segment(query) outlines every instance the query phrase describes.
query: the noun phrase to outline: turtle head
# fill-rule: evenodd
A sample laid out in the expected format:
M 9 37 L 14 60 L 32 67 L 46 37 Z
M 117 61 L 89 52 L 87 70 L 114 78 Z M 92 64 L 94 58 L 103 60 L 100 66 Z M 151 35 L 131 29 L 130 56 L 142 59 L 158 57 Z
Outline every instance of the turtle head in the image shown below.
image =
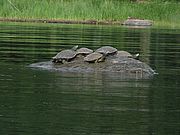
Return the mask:
M 56 63 L 57 60 L 55 56 L 53 57 L 52 58 L 52 62 Z
M 105 51 L 107 52 L 103 53 L 103 57 L 107 57 L 108 56 L 110 52 L 109 51 Z
M 133 58 L 138 59 L 139 59 L 140 54 L 138 53 L 134 55 Z
M 105 52 L 107 53 L 102 53 L 103 56 L 97 61 L 101 62 L 105 61 L 105 60 L 109 53 L 109 51 Z
M 78 45 L 77 45 L 71 48 L 73 49 L 71 50 L 76 51 L 78 49 Z

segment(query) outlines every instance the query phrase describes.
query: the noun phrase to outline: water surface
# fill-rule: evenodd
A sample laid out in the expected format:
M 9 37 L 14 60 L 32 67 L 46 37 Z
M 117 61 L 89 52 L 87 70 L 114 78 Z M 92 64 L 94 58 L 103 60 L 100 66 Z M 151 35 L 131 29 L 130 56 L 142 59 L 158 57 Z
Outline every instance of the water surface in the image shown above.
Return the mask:
M 180 29 L 160 28 L 130 28 L 118 26 L 102 26 L 84 25 L 40 24 L 4 23 L 0 23 L 0 55 L 1 59 L 0 64 L 0 135 L 6 135 L 10 134 L 23 135 L 52 135 L 57 134 L 68 135 L 72 134 L 77 135 L 85 134 L 90 135 L 149 135 L 153 134 L 160 135 L 180 135 L 180 93 L 179 89 L 180 85 Z M 147 80 L 124 80 L 119 76 L 115 74 L 91 73 L 74 73 L 52 72 L 44 70 L 33 69 L 28 67 L 29 64 L 48 60 L 60 50 L 72 47 L 77 44 L 81 47 L 88 47 L 94 49 L 104 45 L 110 45 L 119 49 L 128 51 L 132 53 L 141 53 L 140 59 L 148 64 L 159 73 L 153 79 Z

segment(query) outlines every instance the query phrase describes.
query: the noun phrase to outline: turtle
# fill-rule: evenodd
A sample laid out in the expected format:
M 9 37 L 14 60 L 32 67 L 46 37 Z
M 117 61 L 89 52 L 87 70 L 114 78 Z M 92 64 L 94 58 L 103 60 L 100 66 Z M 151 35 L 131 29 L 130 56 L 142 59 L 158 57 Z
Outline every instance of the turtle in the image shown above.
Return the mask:
M 118 57 L 133 57 L 132 54 L 128 53 L 130 52 L 124 51 L 118 51 L 116 55 Z
M 76 54 L 80 54 L 84 56 L 85 56 L 89 54 L 93 53 L 93 50 L 92 50 L 88 48 L 81 48 L 76 51 L 78 53 Z
M 117 51 L 116 56 L 117 57 L 129 58 L 133 58 L 137 59 L 139 57 L 139 53 L 138 53 L 134 55 L 133 55 L 126 51 Z
M 71 49 L 63 50 L 57 54 L 55 55 L 57 56 L 52 57 L 52 62 L 57 63 L 63 63 L 68 62 L 75 58 L 77 54 L 76 51 L 78 47 L 79 46 L 75 46 Z
M 86 62 L 93 63 L 101 62 L 105 60 L 105 56 L 103 54 L 96 52 L 94 52 L 90 54 L 85 57 L 84 58 L 85 63 Z
M 116 53 L 117 51 L 117 49 L 113 47 L 109 46 L 104 46 L 96 50 L 96 52 L 106 55 L 112 55 Z

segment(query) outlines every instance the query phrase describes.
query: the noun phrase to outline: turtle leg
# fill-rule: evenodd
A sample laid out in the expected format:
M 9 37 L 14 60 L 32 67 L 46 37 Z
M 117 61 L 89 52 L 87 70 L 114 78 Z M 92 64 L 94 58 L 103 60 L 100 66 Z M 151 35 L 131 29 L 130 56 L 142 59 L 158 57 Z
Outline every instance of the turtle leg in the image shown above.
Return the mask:
M 100 61 L 98 59 L 94 61 L 94 63 L 98 63 Z
M 64 59 L 62 60 L 62 64 L 64 64 L 68 63 L 68 61 Z
M 61 59 L 56 59 L 56 62 L 54 63 L 59 63 L 63 64 Z
M 104 56 L 102 57 L 101 58 L 96 61 L 98 62 L 104 62 L 105 61 L 105 57 Z

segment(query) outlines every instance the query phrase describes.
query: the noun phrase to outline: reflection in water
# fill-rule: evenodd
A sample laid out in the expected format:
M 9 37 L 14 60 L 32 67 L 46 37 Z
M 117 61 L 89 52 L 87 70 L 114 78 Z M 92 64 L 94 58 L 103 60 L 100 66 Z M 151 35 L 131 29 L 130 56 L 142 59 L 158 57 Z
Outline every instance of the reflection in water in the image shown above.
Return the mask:
M 180 131 L 180 120 L 179 119 L 180 112 L 179 102 L 180 104 L 179 82 L 180 72 L 179 67 L 180 42 L 179 40 L 180 30 L 170 29 L 157 29 L 153 28 L 145 29 L 125 28 L 117 26 L 99 26 L 77 25 L 49 25 L 25 24 L 1 23 L 0 32 L 0 55 L 1 59 L 0 64 L 0 134 L 35 134 L 39 135 L 66 134 L 99 134 L 116 135 L 123 134 L 131 135 L 150 134 L 167 135 L 171 134 L 175 135 L 179 135 Z M 42 70 L 35 70 L 26 66 L 32 63 L 49 60 L 59 50 L 67 48 L 77 44 L 95 49 L 102 45 L 111 45 L 119 49 L 142 54 L 141 59 L 149 63 L 160 74 L 149 80 L 122 80 L 117 74 L 97 73 L 75 73 L 49 72 Z

